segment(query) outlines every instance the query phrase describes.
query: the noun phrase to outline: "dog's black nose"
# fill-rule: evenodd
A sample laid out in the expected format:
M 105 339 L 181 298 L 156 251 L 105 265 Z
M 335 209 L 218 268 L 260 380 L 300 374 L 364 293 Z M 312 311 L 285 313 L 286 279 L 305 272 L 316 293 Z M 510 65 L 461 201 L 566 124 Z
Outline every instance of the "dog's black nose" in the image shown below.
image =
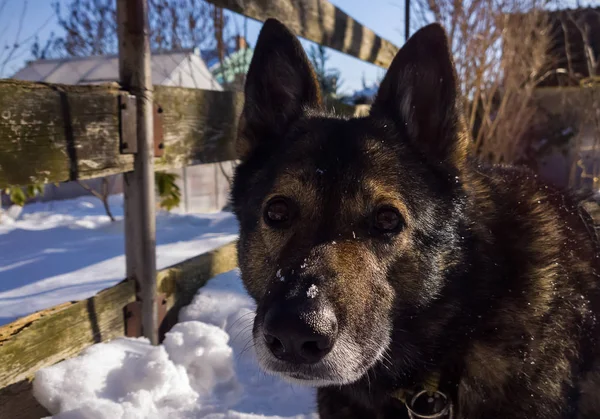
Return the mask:
M 285 301 L 274 305 L 266 312 L 263 325 L 264 338 L 267 346 L 274 356 L 281 360 L 295 364 L 313 364 L 325 357 L 333 347 L 337 336 L 338 328 L 337 320 L 333 311 L 329 306 L 310 301 L 296 302 Z

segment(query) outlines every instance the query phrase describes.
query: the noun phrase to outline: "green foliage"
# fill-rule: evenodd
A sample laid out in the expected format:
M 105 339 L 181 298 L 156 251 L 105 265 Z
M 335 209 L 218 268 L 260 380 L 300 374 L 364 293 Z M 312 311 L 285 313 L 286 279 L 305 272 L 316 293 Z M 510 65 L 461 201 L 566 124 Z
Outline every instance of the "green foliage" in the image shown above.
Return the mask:
M 6 192 L 9 196 L 12 203 L 19 206 L 24 206 L 25 202 L 26 202 L 27 198 L 25 193 L 21 187 L 10 187 Z
M 163 209 L 169 211 L 179 206 L 181 199 L 181 192 L 179 186 L 175 183 L 179 176 L 175 174 L 163 172 L 155 172 L 155 181 L 158 194 L 160 198 L 159 206 Z
M 31 184 L 26 187 L 26 192 L 29 197 L 34 197 L 38 195 L 42 195 L 44 192 L 44 185 L 42 184 Z
M 7 187 L 4 191 L 5 194 L 8 195 L 12 203 L 19 206 L 24 206 L 27 200 L 43 194 L 44 190 L 44 185 L 40 183 L 30 184 L 24 188 L 16 186 L 11 186 Z

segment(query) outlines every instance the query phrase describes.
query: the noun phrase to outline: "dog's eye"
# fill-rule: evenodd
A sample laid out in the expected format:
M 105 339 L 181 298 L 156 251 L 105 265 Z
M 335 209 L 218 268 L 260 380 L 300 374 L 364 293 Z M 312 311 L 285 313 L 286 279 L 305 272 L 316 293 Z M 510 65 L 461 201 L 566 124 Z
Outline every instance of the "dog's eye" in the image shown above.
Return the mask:
M 283 227 L 287 225 L 291 219 L 291 210 L 289 202 L 282 198 L 275 198 L 267 204 L 265 209 L 264 216 L 265 222 L 269 225 L 273 227 Z
M 387 233 L 395 232 L 399 231 L 402 225 L 403 221 L 402 217 L 399 212 L 396 208 L 386 206 L 380 208 L 375 212 L 374 221 L 374 227 L 379 231 Z

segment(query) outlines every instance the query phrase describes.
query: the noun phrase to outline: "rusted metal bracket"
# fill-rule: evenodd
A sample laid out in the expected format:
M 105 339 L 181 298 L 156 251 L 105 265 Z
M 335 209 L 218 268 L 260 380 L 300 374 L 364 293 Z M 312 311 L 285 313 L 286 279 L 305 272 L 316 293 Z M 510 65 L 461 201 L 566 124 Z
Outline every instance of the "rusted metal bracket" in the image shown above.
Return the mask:
M 137 110 L 136 97 L 127 93 L 123 93 L 119 95 L 119 124 L 120 146 L 120 154 L 137 154 Z
M 137 108 L 136 97 L 125 92 L 118 96 L 119 110 L 119 120 L 120 154 L 136 154 L 138 150 L 137 147 Z M 163 130 L 163 110 L 156 102 L 154 105 L 153 120 L 154 157 L 161 157 L 164 153 Z
M 164 153 L 163 130 L 163 109 L 158 104 L 154 103 L 153 121 L 154 135 L 153 139 L 154 141 L 154 157 L 161 157 Z
M 126 305 L 124 309 L 125 319 L 125 335 L 128 337 L 138 337 L 142 336 L 142 319 L 141 310 L 142 306 L 141 301 L 135 301 Z M 158 314 L 158 326 L 162 323 L 166 315 L 167 309 L 167 302 L 165 294 L 158 293 L 156 301 Z

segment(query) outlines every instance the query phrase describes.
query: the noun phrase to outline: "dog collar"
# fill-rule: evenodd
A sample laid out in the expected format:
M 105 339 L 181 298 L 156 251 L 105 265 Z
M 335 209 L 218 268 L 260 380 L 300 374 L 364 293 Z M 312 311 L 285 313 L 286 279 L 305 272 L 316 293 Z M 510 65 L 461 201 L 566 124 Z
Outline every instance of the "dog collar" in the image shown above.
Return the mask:
M 440 377 L 440 373 L 436 372 L 429 375 L 417 389 L 400 388 L 392 393 L 391 397 L 402 402 L 406 408 L 410 419 L 454 419 L 453 404 L 451 398 L 447 395 L 439 390 Z

